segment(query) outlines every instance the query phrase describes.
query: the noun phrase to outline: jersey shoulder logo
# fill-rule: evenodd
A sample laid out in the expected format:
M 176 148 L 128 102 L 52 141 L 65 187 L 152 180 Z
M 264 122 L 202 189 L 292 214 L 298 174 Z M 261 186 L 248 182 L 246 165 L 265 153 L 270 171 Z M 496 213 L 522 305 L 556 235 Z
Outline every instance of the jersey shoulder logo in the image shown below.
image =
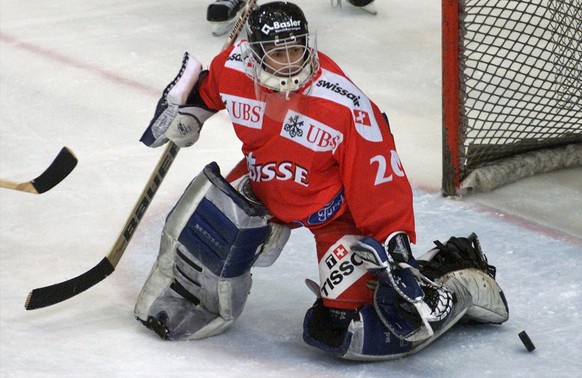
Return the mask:
M 370 115 L 366 111 L 358 109 L 354 109 L 353 112 L 354 120 L 356 124 L 366 126 L 371 126 L 371 124 Z
M 374 115 L 372 104 L 365 94 L 347 78 L 345 76 L 339 75 L 322 68 L 322 74 L 312 86 L 310 94 L 312 96 L 326 99 L 344 106 L 351 110 L 355 127 L 360 136 L 369 141 L 374 142 L 379 142 L 383 140 L 379 125 Z
M 242 41 L 233 49 L 229 55 L 225 64 L 225 67 L 244 73 L 246 72 L 246 63 L 243 57 L 241 46 Z

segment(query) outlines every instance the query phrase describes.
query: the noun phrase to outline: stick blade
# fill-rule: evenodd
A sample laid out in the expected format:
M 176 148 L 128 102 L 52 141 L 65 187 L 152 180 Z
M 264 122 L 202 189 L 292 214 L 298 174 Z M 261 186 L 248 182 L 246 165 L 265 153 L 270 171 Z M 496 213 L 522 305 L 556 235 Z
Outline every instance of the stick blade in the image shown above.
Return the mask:
M 41 194 L 51 189 L 62 181 L 66 177 L 70 174 L 77 164 L 78 161 L 71 150 L 67 147 L 63 147 L 57 156 L 48 168 L 39 176 L 31 181 L 32 186 L 34 187 L 37 193 Z
M 100 263 L 88 271 L 78 276 L 63 282 L 32 290 L 28 295 L 25 304 L 25 310 L 32 310 L 47 307 L 59 303 L 79 294 L 100 282 L 113 272 L 114 268 L 106 256 Z

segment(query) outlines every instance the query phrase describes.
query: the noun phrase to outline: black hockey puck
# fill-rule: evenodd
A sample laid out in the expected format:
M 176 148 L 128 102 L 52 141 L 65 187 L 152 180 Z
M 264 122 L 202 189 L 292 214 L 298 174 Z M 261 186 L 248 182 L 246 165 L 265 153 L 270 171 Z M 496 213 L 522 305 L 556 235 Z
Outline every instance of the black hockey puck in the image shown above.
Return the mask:
M 526 348 L 528 352 L 532 352 L 535 348 L 535 346 L 532 342 L 528 335 L 525 331 L 523 331 L 518 334 L 518 335 L 522 342 Z

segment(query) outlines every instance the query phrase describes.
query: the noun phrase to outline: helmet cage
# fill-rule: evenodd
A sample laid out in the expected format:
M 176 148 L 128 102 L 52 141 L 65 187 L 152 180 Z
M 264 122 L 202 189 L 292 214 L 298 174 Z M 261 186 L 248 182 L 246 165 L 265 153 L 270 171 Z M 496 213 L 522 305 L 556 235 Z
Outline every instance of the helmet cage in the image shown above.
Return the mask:
M 245 58 L 249 58 L 246 72 L 249 77 L 262 86 L 278 92 L 286 92 L 295 91 L 301 88 L 317 73 L 319 66 L 316 49 L 309 47 L 310 34 L 306 33 L 301 35 L 293 36 L 284 39 L 264 40 L 256 42 L 248 42 L 248 47 L 245 51 Z
M 296 91 L 302 87 L 317 73 L 319 66 L 314 42 L 310 46 L 310 36 L 307 21 L 301 9 L 295 4 L 282 1 L 277 1 L 262 5 L 254 9 L 249 16 L 246 26 L 248 45 L 243 48 L 243 58 L 247 59 L 247 73 L 256 83 L 265 88 L 279 92 L 285 92 Z

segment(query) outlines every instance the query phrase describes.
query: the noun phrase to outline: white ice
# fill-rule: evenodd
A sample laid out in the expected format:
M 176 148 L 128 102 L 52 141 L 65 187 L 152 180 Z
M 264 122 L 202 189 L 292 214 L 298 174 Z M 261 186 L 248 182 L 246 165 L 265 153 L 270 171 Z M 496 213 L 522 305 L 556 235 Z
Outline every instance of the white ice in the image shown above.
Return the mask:
M 353 363 L 332 358 L 302 342 L 302 316 L 315 299 L 303 283 L 305 278 L 317 279 L 314 244 L 306 230 L 296 230 L 281 258 L 270 268 L 254 269 L 254 284 L 244 313 L 231 329 L 219 336 L 195 342 L 165 342 L 133 319 L 133 304 L 156 256 L 164 218 L 192 177 L 213 159 L 227 172 L 240 158 L 239 146 L 223 113 L 208 121 L 198 145 L 181 151 L 113 275 L 89 290 L 59 305 L 27 312 L 23 302 L 31 289 L 69 279 L 93 267 L 107 254 L 162 152 L 142 146 L 137 140 L 149 121 L 162 88 L 174 77 L 186 49 L 206 64 L 219 51 L 225 39 L 214 37 L 204 15 L 210 1 L 30 0 L 3 0 L 0 6 L 0 177 L 23 182 L 38 176 L 64 145 L 72 148 L 79 159 L 78 167 L 59 185 L 42 196 L 0 189 L 0 377 L 354 377 L 411 376 L 434 377 L 502 376 L 573 377 L 582 375 L 582 290 L 580 278 L 582 243 L 582 170 L 578 168 L 530 178 L 489 193 L 455 200 L 440 197 L 441 161 L 440 1 L 377 0 L 378 16 L 367 15 L 345 4 L 342 9 L 331 9 L 329 1 L 298 0 L 318 34 L 318 48 L 334 57 L 360 87 L 388 113 L 402 160 L 414 186 L 418 237 L 416 255 L 432 247 L 432 240 L 477 233 L 510 303 L 510 321 L 500 326 L 457 326 L 421 353 L 404 359 L 379 363 Z M 516 335 L 526 329 L 538 349 L 528 354 Z

